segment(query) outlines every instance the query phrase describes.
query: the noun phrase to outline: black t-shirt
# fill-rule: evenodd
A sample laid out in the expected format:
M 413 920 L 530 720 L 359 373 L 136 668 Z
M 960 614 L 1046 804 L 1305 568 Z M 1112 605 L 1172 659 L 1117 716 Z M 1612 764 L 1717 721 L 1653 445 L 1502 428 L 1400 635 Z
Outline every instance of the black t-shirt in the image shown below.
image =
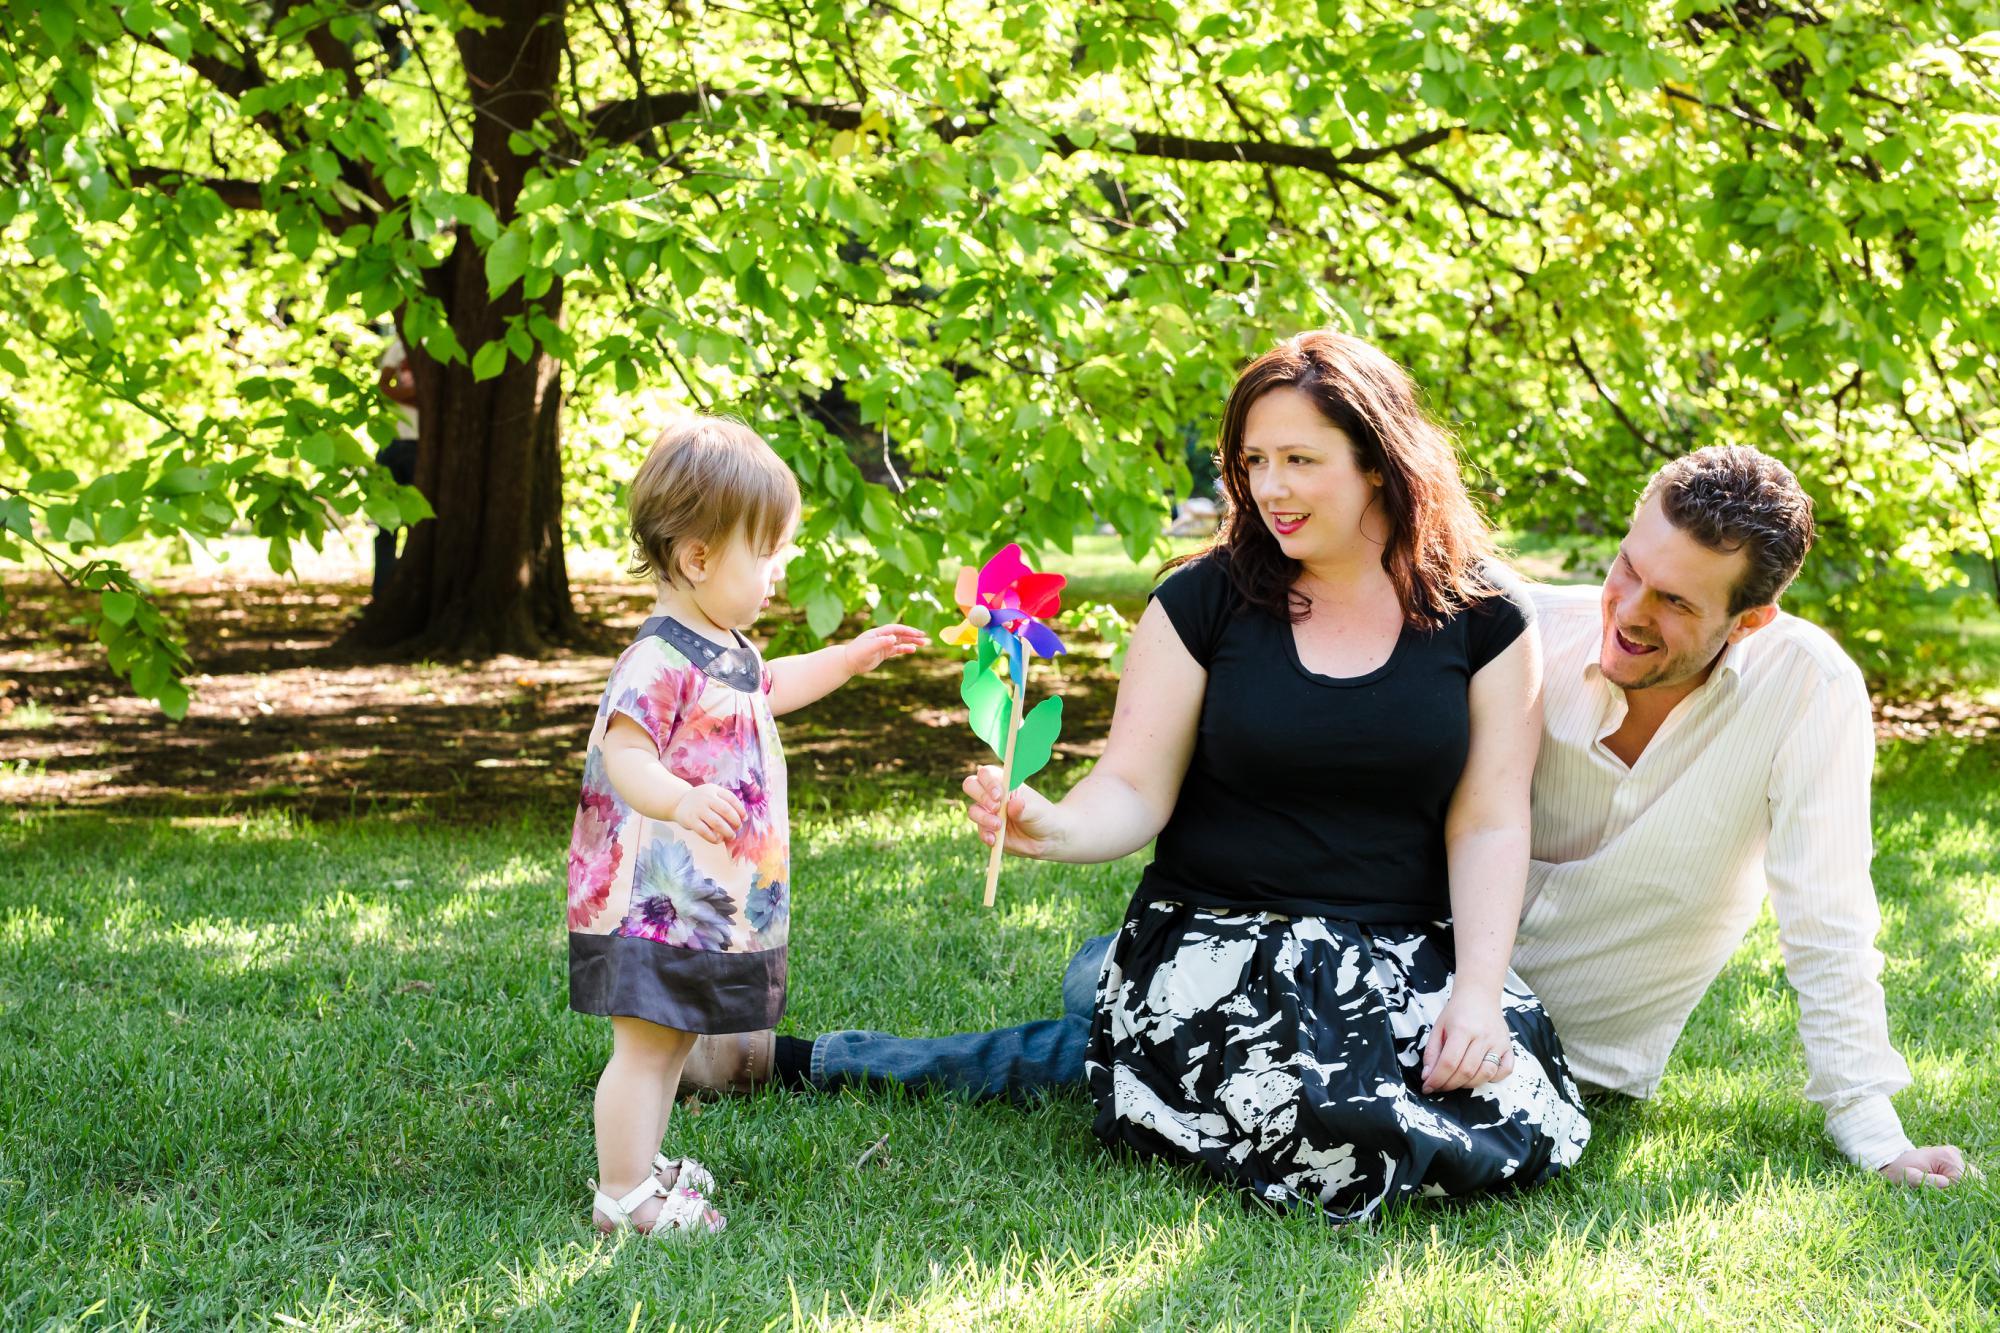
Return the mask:
M 1405 625 L 1388 661 L 1367 675 L 1337 679 L 1312 673 L 1301 663 L 1289 623 L 1238 602 L 1221 552 L 1180 567 L 1153 592 L 1191 655 L 1208 673 L 1196 744 L 1178 799 L 1136 893 L 1141 901 L 1165 898 L 1208 907 L 1336 917 L 1364 924 L 1408 924 L 1450 915 L 1444 821 L 1470 747 L 1469 681 L 1523 632 L 1533 613 L 1525 593 L 1497 566 L 1492 577 L 1510 592 L 1480 602 L 1429 633 Z

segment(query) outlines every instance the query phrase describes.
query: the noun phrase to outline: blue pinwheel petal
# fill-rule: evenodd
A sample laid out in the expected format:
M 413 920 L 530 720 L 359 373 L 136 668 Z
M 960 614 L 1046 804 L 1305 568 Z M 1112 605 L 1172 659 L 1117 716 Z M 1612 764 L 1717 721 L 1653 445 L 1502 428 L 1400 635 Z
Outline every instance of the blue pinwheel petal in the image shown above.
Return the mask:
M 1028 619 L 1021 626 L 1019 632 L 1035 655 L 1049 659 L 1065 650 L 1062 642 L 1047 626 L 1036 620 Z
M 1019 655 L 1019 642 L 1015 635 L 999 624 L 997 620 L 983 627 L 980 632 L 992 641 L 999 653 L 1009 658 L 1010 666 L 1015 665 Z

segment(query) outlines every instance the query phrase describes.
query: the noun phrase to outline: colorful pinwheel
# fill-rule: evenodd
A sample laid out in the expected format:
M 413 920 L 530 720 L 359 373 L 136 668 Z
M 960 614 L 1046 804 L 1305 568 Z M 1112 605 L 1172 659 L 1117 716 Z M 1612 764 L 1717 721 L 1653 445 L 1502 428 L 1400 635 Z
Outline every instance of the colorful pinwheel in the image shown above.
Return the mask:
M 973 730 L 1001 759 L 1007 792 L 1048 764 L 1061 722 L 1061 698 L 1053 695 L 1022 716 L 1029 654 L 1048 659 L 1065 650 L 1060 640 L 1044 621 L 1059 614 L 1063 575 L 1034 573 L 1022 558 L 1018 545 L 1009 544 L 978 570 L 961 570 L 954 596 L 966 619 L 940 636 L 960 647 L 977 645 L 976 658 L 966 664 L 961 690 Z M 984 905 L 993 905 L 1005 839 L 1004 819 L 989 862 Z M 1008 666 L 1005 678 L 994 668 L 1003 657 Z
M 1062 642 L 1043 622 L 1061 612 L 1059 593 L 1067 581 L 1062 575 L 1033 572 L 1022 558 L 1018 544 L 1009 544 L 978 570 L 962 569 L 953 595 L 966 618 L 940 637 L 956 646 L 970 646 L 978 635 L 987 635 L 1001 654 L 1007 657 L 1015 679 L 1021 679 L 1023 665 L 1021 640 L 1036 657 L 1051 658 L 1064 651 Z

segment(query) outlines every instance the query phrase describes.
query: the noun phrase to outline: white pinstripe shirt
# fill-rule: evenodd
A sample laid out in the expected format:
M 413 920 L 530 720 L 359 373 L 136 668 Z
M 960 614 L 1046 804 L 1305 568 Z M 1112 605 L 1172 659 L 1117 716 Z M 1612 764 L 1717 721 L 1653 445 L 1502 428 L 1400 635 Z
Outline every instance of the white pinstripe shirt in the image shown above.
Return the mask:
M 1725 651 L 1709 680 L 1677 706 L 1630 769 L 1602 744 L 1625 716 L 1625 697 L 1596 666 L 1601 623 L 1596 587 L 1533 587 L 1545 652 L 1545 736 L 1532 787 L 1532 859 L 1514 967 L 1542 998 L 1580 1082 L 1641 1097 L 1652 1094 L 1690 1012 L 1742 940 L 1769 893 L 1787 976 L 1799 999 L 1809 1098 L 1826 1109 L 1827 1133 L 1856 1164 L 1876 1168 L 1911 1147 L 1888 1096 L 1911 1081 L 1906 1065 L 1889 1041 L 1876 938 L 1879 914 L 1870 876 L 1869 792 L 1874 750 L 1870 704 L 1859 671 L 1824 631 L 1787 614 Z

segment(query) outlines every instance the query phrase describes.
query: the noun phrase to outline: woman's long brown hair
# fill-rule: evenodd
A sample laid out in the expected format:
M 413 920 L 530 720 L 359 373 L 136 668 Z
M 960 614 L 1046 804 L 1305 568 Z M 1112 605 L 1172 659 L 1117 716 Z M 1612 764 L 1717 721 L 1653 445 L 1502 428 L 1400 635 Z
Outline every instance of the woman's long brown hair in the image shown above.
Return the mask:
M 1301 563 L 1285 555 L 1256 509 L 1243 456 L 1244 423 L 1252 403 L 1273 389 L 1292 388 L 1309 396 L 1323 417 L 1350 437 L 1362 472 L 1380 475 L 1379 501 L 1390 527 L 1382 559 L 1409 625 L 1430 630 L 1495 591 L 1484 565 L 1495 553 L 1491 530 L 1466 490 L 1452 440 L 1419 403 L 1414 383 L 1405 370 L 1372 345 L 1345 333 L 1323 330 L 1298 334 L 1249 364 L 1240 375 L 1227 400 L 1220 433 L 1220 470 L 1230 508 L 1218 540 L 1205 551 L 1170 562 L 1169 567 L 1218 552 L 1225 553 L 1232 584 L 1243 603 L 1295 623 L 1309 615 L 1311 600 L 1295 588 Z

